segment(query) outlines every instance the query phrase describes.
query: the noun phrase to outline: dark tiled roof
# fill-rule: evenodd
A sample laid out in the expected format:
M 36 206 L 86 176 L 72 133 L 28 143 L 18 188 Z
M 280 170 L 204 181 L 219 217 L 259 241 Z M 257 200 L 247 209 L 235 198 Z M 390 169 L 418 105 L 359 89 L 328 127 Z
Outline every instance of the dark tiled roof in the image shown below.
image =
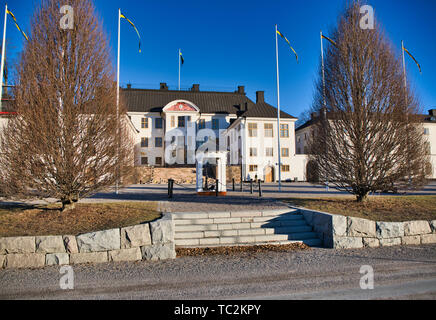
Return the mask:
M 197 91 L 183 91 L 163 90 L 141 89 L 122 89 L 121 93 L 127 106 L 128 112 L 161 112 L 164 106 L 172 101 L 177 100 L 187 100 L 193 103 L 199 108 L 201 113 L 218 113 L 235 114 L 239 116 L 277 118 L 277 109 L 266 103 L 260 103 L 256 104 L 248 98 L 245 94 L 236 92 L 219 92 Z M 285 112 L 281 112 L 281 117 L 286 118 L 295 118 Z M 244 110 L 247 105 L 248 111 Z

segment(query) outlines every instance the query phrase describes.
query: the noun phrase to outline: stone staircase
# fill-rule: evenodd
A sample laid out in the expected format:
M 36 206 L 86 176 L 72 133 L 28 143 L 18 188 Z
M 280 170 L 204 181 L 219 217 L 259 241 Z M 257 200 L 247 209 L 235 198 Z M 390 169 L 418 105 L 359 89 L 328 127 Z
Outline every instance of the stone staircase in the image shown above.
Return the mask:
M 189 213 L 174 213 L 173 217 L 175 225 L 175 246 L 185 248 L 247 245 L 305 243 L 310 246 L 321 246 L 322 242 L 313 231 L 311 226 L 307 224 L 303 216 L 298 210 L 286 208 L 273 210 L 234 212 L 211 212 Z

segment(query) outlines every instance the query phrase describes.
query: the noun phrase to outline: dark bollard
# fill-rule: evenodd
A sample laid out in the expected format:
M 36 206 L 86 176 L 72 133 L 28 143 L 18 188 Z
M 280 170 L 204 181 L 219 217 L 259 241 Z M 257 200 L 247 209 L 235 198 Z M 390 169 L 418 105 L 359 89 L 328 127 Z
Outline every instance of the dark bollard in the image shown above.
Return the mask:
M 216 183 L 216 196 L 218 196 L 218 191 L 219 181 L 217 178 Z
M 206 190 L 207 192 L 208 188 L 208 178 L 206 175 L 205 180 L 205 185 L 204 190 Z
M 250 179 L 250 193 L 253 194 L 253 181 L 254 180 Z
M 235 191 L 235 180 L 233 177 L 232 182 L 233 191 Z
M 241 177 L 240 186 L 240 192 L 244 191 L 243 190 L 243 181 Z
M 258 180 L 259 195 L 259 197 L 262 197 L 261 182 L 262 181 Z
M 168 197 L 171 198 L 173 197 L 173 184 L 174 180 L 170 179 L 168 179 Z

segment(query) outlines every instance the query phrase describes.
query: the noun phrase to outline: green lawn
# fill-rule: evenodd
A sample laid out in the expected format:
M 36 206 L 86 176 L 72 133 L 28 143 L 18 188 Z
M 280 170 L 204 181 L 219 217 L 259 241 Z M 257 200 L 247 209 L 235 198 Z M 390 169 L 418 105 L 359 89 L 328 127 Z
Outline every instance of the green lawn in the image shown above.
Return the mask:
M 355 201 L 355 197 L 350 196 L 342 197 L 325 197 L 289 198 L 284 201 L 292 205 L 325 212 L 363 218 L 378 221 L 384 221 L 399 222 L 411 220 L 436 220 L 436 196 L 370 196 L 366 202 L 358 203 Z

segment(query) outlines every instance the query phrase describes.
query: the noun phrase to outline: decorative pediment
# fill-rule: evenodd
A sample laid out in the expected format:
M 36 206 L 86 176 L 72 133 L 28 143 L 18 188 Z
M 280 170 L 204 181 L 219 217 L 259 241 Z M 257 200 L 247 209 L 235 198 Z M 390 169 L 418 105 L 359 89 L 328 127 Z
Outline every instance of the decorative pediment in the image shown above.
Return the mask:
M 188 101 L 184 100 L 177 100 L 169 103 L 163 108 L 163 112 L 199 112 L 199 108 L 192 103 Z

